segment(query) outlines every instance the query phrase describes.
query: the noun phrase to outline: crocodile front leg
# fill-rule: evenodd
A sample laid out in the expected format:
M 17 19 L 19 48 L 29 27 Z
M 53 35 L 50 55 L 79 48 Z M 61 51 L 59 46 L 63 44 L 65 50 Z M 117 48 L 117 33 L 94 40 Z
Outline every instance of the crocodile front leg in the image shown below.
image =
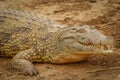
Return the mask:
M 20 52 L 14 57 L 13 58 L 11 61 L 11 65 L 10 63 L 12 69 L 16 71 L 18 71 L 22 73 L 23 74 L 31 75 L 31 76 L 39 74 L 38 73 L 38 71 L 37 71 L 32 63 L 34 60 L 32 59 L 35 59 L 37 55 L 36 56 L 35 50 L 31 49 L 27 49 L 29 50 L 25 50 L 21 52 Z

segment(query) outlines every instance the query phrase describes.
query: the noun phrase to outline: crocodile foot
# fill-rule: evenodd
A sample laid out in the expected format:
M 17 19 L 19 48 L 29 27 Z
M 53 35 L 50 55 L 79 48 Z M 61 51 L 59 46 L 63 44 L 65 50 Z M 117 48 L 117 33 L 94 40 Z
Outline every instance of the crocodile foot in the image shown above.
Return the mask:
M 35 68 L 33 64 L 27 60 L 21 59 L 13 59 L 10 64 L 12 66 L 10 66 L 12 70 L 19 72 L 20 72 L 20 74 L 28 75 L 33 76 L 38 74 L 38 72 Z

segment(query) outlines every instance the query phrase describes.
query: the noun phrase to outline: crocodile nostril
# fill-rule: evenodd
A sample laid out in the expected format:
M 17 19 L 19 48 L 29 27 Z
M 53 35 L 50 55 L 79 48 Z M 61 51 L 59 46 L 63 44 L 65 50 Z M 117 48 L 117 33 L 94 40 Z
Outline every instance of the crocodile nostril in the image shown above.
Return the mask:
M 4 22 L 4 20 L 0 20 L 0 22 Z

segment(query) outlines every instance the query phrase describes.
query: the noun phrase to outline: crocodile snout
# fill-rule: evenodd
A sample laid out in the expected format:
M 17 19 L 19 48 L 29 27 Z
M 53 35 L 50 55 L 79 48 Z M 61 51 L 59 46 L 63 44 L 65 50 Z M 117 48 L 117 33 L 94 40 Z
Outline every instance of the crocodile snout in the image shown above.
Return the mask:
M 100 43 L 101 47 L 101 50 L 104 52 L 113 52 L 114 46 L 114 39 L 111 37 L 107 37 L 105 40 Z

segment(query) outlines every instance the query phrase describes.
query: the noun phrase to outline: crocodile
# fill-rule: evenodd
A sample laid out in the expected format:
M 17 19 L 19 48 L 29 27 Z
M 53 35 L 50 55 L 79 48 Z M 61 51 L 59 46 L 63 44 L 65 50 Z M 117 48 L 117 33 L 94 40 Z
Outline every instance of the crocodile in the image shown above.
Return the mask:
M 52 21 L 38 14 L 33 13 L 28 11 L 12 9 L 8 9 L 0 8 L 0 56 L 3 57 L 12 57 L 11 61 L 10 62 L 10 66 L 12 69 L 24 74 L 32 75 L 36 75 L 39 73 L 38 72 L 32 63 L 35 62 L 44 62 L 48 63 L 61 64 L 73 62 L 77 62 L 85 60 L 92 54 L 98 54 L 105 53 L 105 54 L 113 52 L 112 47 L 113 49 L 113 39 L 108 36 L 107 36 L 102 32 L 96 29 L 95 27 L 86 25 L 80 26 L 75 26 L 71 27 L 60 24 L 54 21 Z

